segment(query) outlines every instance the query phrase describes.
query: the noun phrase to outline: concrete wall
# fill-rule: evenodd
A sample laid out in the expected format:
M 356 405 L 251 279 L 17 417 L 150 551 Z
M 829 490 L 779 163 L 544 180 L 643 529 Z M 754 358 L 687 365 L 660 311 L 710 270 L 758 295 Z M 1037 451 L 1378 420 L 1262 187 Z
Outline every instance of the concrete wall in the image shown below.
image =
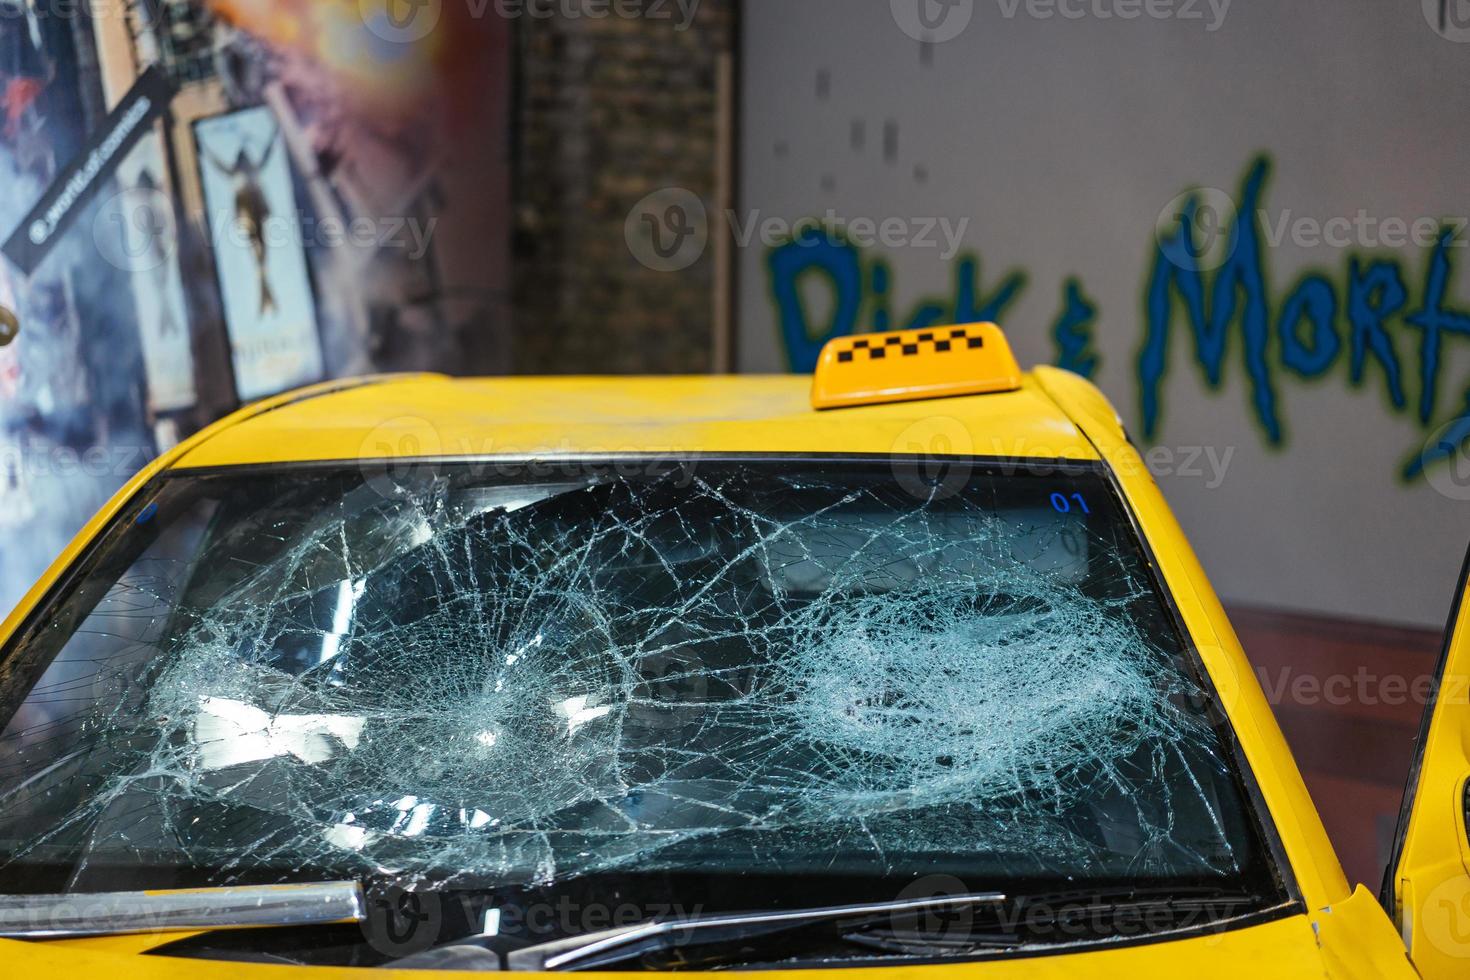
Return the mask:
M 745 370 L 800 370 L 829 333 L 993 314 L 1011 334 L 1023 363 L 1057 362 L 1092 375 L 1117 403 L 1163 485 L 1223 596 L 1255 605 L 1440 626 L 1470 534 L 1470 461 L 1464 454 L 1470 350 L 1470 293 L 1461 267 L 1470 261 L 1470 138 L 1466 134 L 1470 30 L 1426 3 L 1073 0 L 748 0 L 744 8 L 740 209 L 739 365 Z M 782 223 L 810 216 L 846 223 L 848 238 L 805 249 L 781 243 Z M 1178 287 L 1198 283 L 1204 314 L 1197 333 Z M 1183 258 L 1179 217 L 1189 220 L 1202 260 Z M 1234 310 L 1210 305 L 1234 294 Z

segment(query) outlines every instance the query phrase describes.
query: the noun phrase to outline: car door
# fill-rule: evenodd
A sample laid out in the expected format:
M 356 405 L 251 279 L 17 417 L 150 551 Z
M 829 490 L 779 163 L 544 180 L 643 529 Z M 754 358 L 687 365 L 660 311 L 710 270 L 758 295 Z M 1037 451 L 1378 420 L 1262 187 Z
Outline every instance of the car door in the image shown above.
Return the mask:
M 1411 769 L 1381 897 L 1403 936 L 1412 961 L 1425 980 L 1470 976 L 1470 833 L 1467 829 L 1467 810 L 1470 806 L 1470 601 L 1467 597 L 1470 557 L 1468 553 L 1455 594 L 1430 703 L 1426 707 L 1414 764 Z

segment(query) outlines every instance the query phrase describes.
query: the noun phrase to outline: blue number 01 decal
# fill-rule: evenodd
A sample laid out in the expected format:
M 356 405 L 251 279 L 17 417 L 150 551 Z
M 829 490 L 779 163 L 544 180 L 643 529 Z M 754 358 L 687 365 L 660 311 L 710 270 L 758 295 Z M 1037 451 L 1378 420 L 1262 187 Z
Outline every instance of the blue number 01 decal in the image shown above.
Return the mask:
M 1070 497 L 1059 492 L 1051 495 L 1051 504 L 1058 513 L 1066 514 L 1072 511 L 1074 502 L 1083 515 L 1090 515 L 1091 511 L 1085 499 L 1081 493 L 1074 493 Z

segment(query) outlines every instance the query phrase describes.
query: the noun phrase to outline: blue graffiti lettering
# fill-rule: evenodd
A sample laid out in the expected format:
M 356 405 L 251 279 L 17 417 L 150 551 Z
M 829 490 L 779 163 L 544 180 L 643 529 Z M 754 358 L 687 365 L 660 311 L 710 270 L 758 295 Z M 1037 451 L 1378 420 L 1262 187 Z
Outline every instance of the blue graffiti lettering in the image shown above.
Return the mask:
M 1282 360 L 1287 368 L 1306 378 L 1317 377 L 1326 372 L 1335 360 L 1341 348 L 1341 340 L 1336 330 L 1337 299 L 1331 284 L 1320 275 L 1313 274 L 1304 278 L 1282 307 L 1278 327 L 1282 345 Z M 1311 343 L 1303 343 L 1299 327 L 1304 318 L 1312 325 Z
M 972 256 L 965 256 L 958 260 L 955 267 L 954 323 L 998 322 L 1003 319 L 1004 311 L 1018 298 L 1026 283 L 1026 276 L 1022 273 L 1011 273 L 988 298 L 981 297 L 978 303 L 980 274 L 978 260 Z
M 1280 445 L 1284 439 L 1269 355 L 1279 339 L 1279 367 L 1305 380 L 1325 376 L 1348 348 L 1350 383 L 1363 386 L 1370 358 L 1380 367 L 1393 409 L 1408 411 L 1403 369 L 1392 327 L 1419 329 L 1419 389 L 1415 415 L 1426 428 L 1435 415 L 1443 365 L 1442 347 L 1446 334 L 1470 337 L 1470 314 L 1446 306 L 1453 271 L 1449 249 L 1458 242 L 1456 232 L 1444 231 L 1430 256 L 1420 309 L 1406 314 L 1410 298 L 1398 260 L 1349 258 L 1345 289 L 1340 295 L 1326 275 L 1310 270 L 1274 309 L 1267 286 L 1258 221 L 1270 168 L 1264 156 L 1252 162 L 1244 179 L 1237 213 L 1226 229 L 1195 198 L 1188 201 L 1178 217 L 1179 227 L 1159 234 L 1145 291 L 1145 338 L 1136 363 L 1144 434 L 1153 438 L 1163 422 L 1162 383 L 1168 369 L 1171 336 L 1181 311 L 1194 341 L 1194 356 L 1209 387 L 1218 389 L 1224 382 L 1226 361 L 1238 342 L 1251 392 L 1251 408 L 1269 444 Z M 920 299 L 899 316 L 894 311 L 891 267 L 814 222 L 768 255 L 769 280 L 788 362 L 794 371 L 811 372 L 827 340 L 865 330 L 915 329 L 950 322 L 1001 321 L 1028 284 L 1025 272 L 1011 271 L 987 294 L 982 290 L 979 260 L 967 254 L 954 261 L 951 297 Z M 1062 307 L 1050 330 L 1058 366 L 1092 378 L 1101 363 L 1092 343 L 1097 310 L 1076 278 L 1064 282 Z M 1443 428 L 1444 437 L 1414 456 L 1401 470 L 1406 479 L 1414 479 L 1470 443 L 1470 395 L 1467 391 L 1464 412 Z M 1228 250 L 1217 270 L 1200 268 L 1212 240 L 1197 237 L 1225 233 Z M 804 303 L 816 284 L 831 296 L 830 315 L 818 324 Z
M 771 286 L 776 305 L 782 337 L 793 369 L 804 373 L 814 370 L 822 347 L 832 338 L 854 333 L 861 304 L 862 274 L 860 253 L 854 246 L 810 228 L 793 240 L 773 249 L 768 256 Z M 807 276 L 818 277 L 830 287 L 833 299 L 833 312 L 829 323 L 815 332 L 808 321 L 800 290 L 802 279 Z
M 1350 377 L 1353 385 L 1363 384 L 1366 357 L 1369 349 L 1384 371 L 1392 403 L 1395 408 L 1402 409 L 1406 403 L 1397 354 L 1390 336 L 1384 326 L 1385 322 L 1402 310 L 1407 301 L 1407 292 L 1398 267 L 1395 263 L 1380 260 L 1374 262 L 1364 271 L 1357 258 L 1350 261 L 1347 312 L 1351 328 L 1351 350 Z
M 1406 322 L 1422 330 L 1420 366 L 1422 387 L 1419 408 L 1420 422 L 1427 425 L 1433 416 L 1440 375 L 1442 334 L 1446 331 L 1470 336 L 1470 316 L 1443 308 L 1443 302 L 1450 274 L 1450 265 L 1447 252 L 1456 235 L 1448 231 L 1441 236 L 1432 255 L 1427 280 L 1423 308 L 1406 318 Z
M 1269 314 L 1255 217 L 1268 169 L 1265 159 L 1257 161 L 1246 178 L 1237 217 L 1229 231 L 1228 256 L 1208 290 L 1197 259 L 1206 250 L 1196 245 L 1194 238 L 1198 200 L 1189 201 L 1180 217 L 1180 230 L 1160 240 L 1147 292 L 1147 335 L 1138 366 L 1144 431 L 1150 437 L 1157 433 L 1161 411 L 1159 388 L 1167 366 L 1168 343 L 1173 307 L 1170 290 L 1179 293 L 1194 334 L 1197 356 L 1210 387 L 1220 386 L 1230 326 L 1236 321 L 1238 300 L 1245 299 L 1240 315 L 1246 365 L 1252 386 L 1255 414 L 1273 444 L 1283 439 L 1266 356 Z M 1206 318 L 1207 291 L 1210 313 Z
M 1239 327 L 1253 393 L 1253 408 L 1270 444 L 1279 445 L 1283 436 L 1268 362 L 1265 326 L 1270 311 L 1259 244 L 1258 216 L 1269 166 L 1263 157 L 1250 166 L 1230 234 L 1228 257 L 1211 282 L 1200 272 L 1198 257 L 1206 253 L 1194 240 L 1197 201 L 1188 201 L 1179 219 L 1179 230 L 1160 239 L 1146 293 L 1147 333 L 1137 366 L 1145 434 L 1155 436 L 1161 421 L 1160 385 L 1167 369 L 1169 337 L 1176 294 L 1194 332 L 1196 358 L 1210 387 L 1219 388 L 1232 328 Z M 1449 249 L 1456 244 L 1457 232 L 1446 230 L 1430 255 L 1421 309 L 1405 316 L 1408 292 L 1396 260 L 1349 260 L 1345 302 L 1341 303 L 1332 283 L 1318 272 L 1307 273 L 1280 305 L 1276 321 L 1282 367 L 1305 379 L 1327 374 L 1344 348 L 1338 322 L 1340 310 L 1346 317 L 1349 333 L 1351 383 L 1363 384 L 1369 356 L 1381 366 L 1392 405 L 1402 412 L 1407 406 L 1401 363 L 1388 325 L 1398 320 L 1421 331 L 1417 416 L 1425 427 L 1434 419 L 1441 379 L 1443 338 L 1448 334 L 1470 336 L 1470 314 L 1445 306 L 1452 272 Z M 1414 457 L 1402 472 L 1411 480 L 1470 440 L 1470 398 L 1467 394 L 1467 412 L 1446 426 L 1446 438 Z M 1237 301 L 1245 302 L 1237 316 Z
M 1095 374 L 1101 361 L 1092 348 L 1093 339 L 1091 326 L 1097 310 L 1084 295 L 1077 280 L 1071 279 L 1064 286 L 1063 309 L 1052 329 L 1052 335 L 1057 351 L 1056 365 L 1090 380 Z
M 808 228 L 791 240 L 770 250 L 767 263 L 780 331 L 790 369 L 800 372 L 813 371 L 823 346 L 833 338 L 858 332 L 866 311 L 867 329 L 880 332 L 896 329 L 916 329 L 948 323 L 999 321 L 1024 290 L 1027 278 L 1021 273 L 1009 273 L 987 296 L 981 288 L 979 259 L 969 254 L 954 262 L 952 300 L 925 299 L 919 301 L 897 322 L 892 311 L 892 272 L 881 258 L 865 264 L 862 249 L 823 229 Z M 825 284 L 832 298 L 832 314 L 826 324 L 814 325 L 803 300 L 802 279 L 813 277 Z

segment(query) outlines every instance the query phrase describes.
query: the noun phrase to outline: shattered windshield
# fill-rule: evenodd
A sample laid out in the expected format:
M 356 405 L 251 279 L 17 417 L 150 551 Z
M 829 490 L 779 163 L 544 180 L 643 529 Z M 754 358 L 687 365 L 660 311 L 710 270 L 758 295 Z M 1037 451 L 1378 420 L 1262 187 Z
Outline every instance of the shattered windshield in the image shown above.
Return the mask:
M 585 888 L 598 881 L 699 881 L 710 904 L 806 906 L 940 873 L 1017 893 L 1033 882 L 1175 882 L 1266 894 L 1278 886 L 1240 775 L 1111 485 L 1094 468 L 1003 469 L 968 463 L 939 483 L 885 461 L 703 460 L 610 466 L 447 465 L 395 477 L 321 466 L 161 477 L 122 515 L 81 570 L 8 646 L 0 670 L 0 876 L 9 891 L 90 890 L 386 876 L 435 889 Z M 756 896 L 718 882 L 782 882 Z

